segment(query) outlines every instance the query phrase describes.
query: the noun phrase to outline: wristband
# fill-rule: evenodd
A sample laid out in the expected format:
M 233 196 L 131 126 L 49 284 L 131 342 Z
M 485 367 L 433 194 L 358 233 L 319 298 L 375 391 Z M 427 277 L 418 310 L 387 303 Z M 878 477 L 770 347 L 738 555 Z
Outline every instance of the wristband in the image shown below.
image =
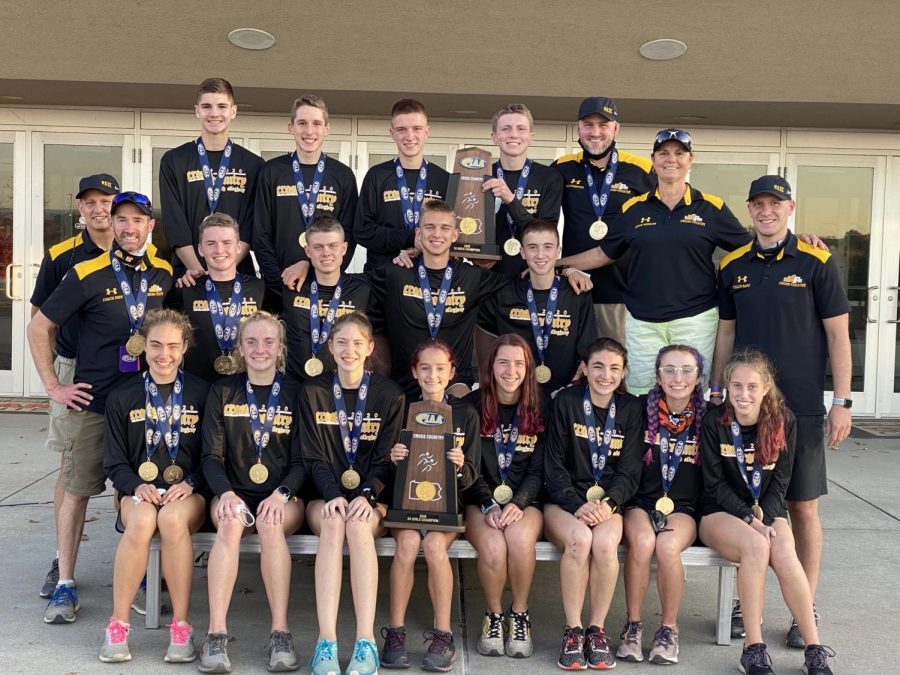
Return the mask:
M 617 505 L 611 500 L 609 496 L 605 496 L 601 501 L 606 502 L 610 508 L 612 514 L 616 513 L 617 509 Z
M 500 505 L 492 499 L 492 500 L 484 502 L 480 507 L 482 514 L 485 515 L 489 512 L 494 509 L 501 509 Z

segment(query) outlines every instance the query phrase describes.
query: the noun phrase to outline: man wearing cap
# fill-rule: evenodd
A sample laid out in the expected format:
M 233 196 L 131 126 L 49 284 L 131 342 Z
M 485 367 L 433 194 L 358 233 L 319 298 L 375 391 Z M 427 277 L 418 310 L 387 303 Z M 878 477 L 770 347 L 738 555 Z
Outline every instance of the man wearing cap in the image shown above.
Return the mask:
M 155 249 L 146 242 L 154 224 L 150 200 L 140 193 L 124 192 L 114 197 L 111 207 L 114 240 L 111 250 L 76 264 L 31 319 L 27 333 L 35 367 L 51 400 L 72 410 L 78 434 L 63 452 L 63 493 L 57 520 L 57 541 L 59 553 L 59 580 L 43 617 L 46 623 L 61 624 L 74 622 L 79 605 L 74 580 L 74 572 L 88 498 L 104 492 L 103 446 L 105 401 L 109 392 L 127 378 L 137 376 L 140 369 L 139 356 L 143 349 L 137 334 L 146 311 L 162 306 L 163 298 L 172 287 L 172 269 L 168 263 L 155 256 Z M 72 385 L 61 383 L 53 367 L 52 352 L 56 331 L 74 319 L 78 320 L 76 362 Z
M 562 174 L 564 181 L 562 204 L 564 219 L 562 250 L 563 258 L 596 248 L 608 229 L 617 226 L 623 204 L 631 198 L 649 191 L 654 183 L 650 161 L 617 149 L 615 142 L 620 127 L 615 102 L 605 97 L 590 97 L 582 100 L 578 113 L 577 132 L 581 151 L 561 157 L 551 164 Z M 613 337 L 624 344 L 625 309 L 623 304 L 624 280 L 628 260 L 622 260 L 607 268 L 596 266 L 588 270 L 593 282 L 593 299 L 599 335 Z
M 110 174 L 97 174 L 81 178 L 76 199 L 83 231 L 51 247 L 42 261 L 31 299 L 33 317 L 57 287 L 71 267 L 110 249 L 113 239 L 110 211 L 114 195 L 119 193 L 119 182 Z M 77 333 L 77 321 L 71 321 L 60 327 L 56 336 L 53 369 L 62 385 L 71 385 L 74 377 Z M 49 413 L 48 435 L 45 448 L 63 453 L 73 442 L 77 432 L 75 420 L 68 407 L 51 399 Z M 39 596 L 47 599 L 52 595 L 59 577 L 58 557 L 54 557 Z M 54 521 L 56 520 L 63 495 L 63 468 L 62 461 L 54 489 Z
M 833 448 L 848 436 L 851 426 L 851 385 L 852 363 L 849 333 L 849 305 L 836 261 L 830 253 L 803 242 L 788 229 L 788 220 L 796 206 L 789 183 L 778 175 L 768 175 L 751 182 L 747 205 L 755 231 L 754 240 L 723 257 L 719 269 L 719 319 L 712 376 L 712 401 L 721 402 L 724 364 L 734 349 L 752 345 L 761 349 L 775 362 L 776 381 L 798 422 L 794 464 L 787 497 L 797 552 L 808 578 L 813 598 L 817 588 L 823 540 L 818 511 L 818 497 L 827 493 L 824 437 Z M 823 427 L 826 355 L 832 367 L 834 397 Z M 805 646 L 793 619 L 786 640 L 788 646 L 799 648 Z

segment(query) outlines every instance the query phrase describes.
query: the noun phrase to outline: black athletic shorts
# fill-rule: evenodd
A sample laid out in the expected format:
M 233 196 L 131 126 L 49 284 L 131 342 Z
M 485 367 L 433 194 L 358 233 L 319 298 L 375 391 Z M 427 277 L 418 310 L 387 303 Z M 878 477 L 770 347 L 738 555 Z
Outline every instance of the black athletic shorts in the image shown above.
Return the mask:
M 825 451 L 825 419 L 818 415 L 796 416 L 796 444 L 794 461 L 791 479 L 786 496 L 788 501 L 811 501 L 827 493 L 827 481 Z

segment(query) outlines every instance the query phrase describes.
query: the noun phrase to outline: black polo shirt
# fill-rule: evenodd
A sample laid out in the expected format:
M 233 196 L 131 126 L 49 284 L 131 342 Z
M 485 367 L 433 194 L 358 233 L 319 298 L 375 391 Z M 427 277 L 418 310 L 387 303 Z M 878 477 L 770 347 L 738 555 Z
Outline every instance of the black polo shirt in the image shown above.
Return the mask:
M 822 320 L 849 313 L 849 305 L 836 260 L 830 253 L 800 241 L 790 231 L 783 245 L 768 255 L 764 255 L 755 239 L 722 259 L 719 271 L 719 310 L 721 319 L 735 320 L 735 349 L 751 345 L 758 347 L 772 359 L 776 368 L 776 381 L 786 398 L 789 408 L 797 415 L 824 415 L 823 393 L 825 389 L 826 362 L 828 347 Z
M 310 331 L 310 283 L 316 278 L 314 269 L 297 292 L 282 285 L 282 298 L 283 302 L 282 317 L 286 326 L 288 354 L 287 365 L 287 372 L 300 382 L 309 378 L 304 369 L 305 364 L 312 354 Z M 335 319 L 355 311 L 369 314 L 372 295 L 371 288 L 365 276 L 357 274 L 342 274 L 341 298 L 335 314 Z M 336 287 L 319 284 L 318 289 L 319 296 L 318 309 L 320 320 L 324 320 Z M 331 371 L 336 365 L 326 343 L 316 355 L 323 363 L 326 372 Z
M 213 365 L 216 358 L 222 354 L 215 336 L 214 327 L 211 317 L 205 287 L 208 276 L 197 278 L 195 286 L 174 290 L 166 301 L 169 306 L 182 312 L 187 315 L 193 328 L 194 343 L 186 353 L 184 367 L 186 371 L 198 376 L 211 383 L 225 376 L 216 373 Z M 249 316 L 263 307 L 265 289 L 263 280 L 251 275 L 241 274 L 242 290 L 241 317 Z M 214 282 L 226 312 L 230 306 L 234 285 L 233 280 L 225 282 Z
M 77 264 L 100 254 L 104 251 L 92 241 L 87 230 L 86 230 L 51 247 L 42 261 L 30 301 L 33 306 L 39 309 L 59 285 L 67 272 Z M 59 327 L 55 344 L 55 350 L 58 355 L 67 358 L 75 358 L 77 347 L 78 323 L 76 318 Z
M 563 175 L 564 183 L 562 209 L 564 221 L 562 256 L 570 256 L 597 247 L 598 241 L 591 238 L 588 231 L 592 223 L 596 220 L 587 186 L 582 151 L 559 157 L 552 165 Z M 652 163 L 647 159 L 619 150 L 619 161 L 603 218 L 612 231 L 618 220 L 625 202 L 652 189 L 655 184 L 655 176 L 652 172 Z M 625 289 L 624 279 L 627 268 L 628 260 L 622 259 L 611 265 L 589 271 L 594 285 L 592 293 L 594 303 L 601 304 L 622 303 Z M 599 192 L 606 177 L 606 169 L 591 165 L 592 175 Z
M 42 306 L 40 311 L 57 326 L 64 325 L 73 318 L 77 318 L 79 325 L 74 383 L 86 382 L 92 385 L 89 393 L 94 397 L 86 409 L 103 415 L 107 393 L 138 373 L 122 373 L 119 369 L 119 348 L 124 346 L 130 334 L 130 323 L 126 304 L 111 265 L 110 253 L 104 252 L 96 257 L 77 264 Z M 135 288 L 139 277 L 136 266 L 147 271 L 149 289 L 146 310 L 162 307 L 164 298 L 172 286 L 172 269 L 169 263 L 155 256 L 155 248 L 149 248 L 142 258 L 134 258 L 114 244 L 112 254 L 119 254 L 127 275 Z
M 202 169 L 195 141 L 190 141 L 166 152 L 162 157 L 159 170 L 159 195 L 165 236 L 173 252 L 171 258 L 178 277 L 183 273 L 184 267 L 174 250 L 179 247 L 193 245 L 197 257 L 203 262 L 197 247 L 199 240 L 199 225 L 210 212 Z M 229 214 L 238 222 L 240 229 L 240 241 L 252 246 L 253 212 L 253 195 L 258 172 L 263 163 L 261 158 L 234 142 L 228 170 L 216 209 L 217 212 Z M 223 151 L 207 151 L 209 166 L 213 172 L 218 171 Z M 248 254 L 238 266 L 238 272 L 254 274 L 252 259 Z
M 672 211 L 659 198 L 657 189 L 634 198 L 623 204 L 621 220 L 598 245 L 609 258 L 617 259 L 631 251 L 624 302 L 631 315 L 640 320 L 650 322 L 664 322 L 694 316 L 717 306 L 716 273 L 712 258 L 717 247 L 732 251 L 749 242 L 751 236 L 720 198 L 697 190 L 687 184 L 684 197 Z
M 515 238 L 521 241 L 522 228 L 530 221 L 536 219 L 550 220 L 555 223 L 559 220 L 563 187 L 562 176 L 549 166 L 532 161 L 524 193 L 521 200 L 515 199 L 509 205 L 501 204 L 496 211 L 495 226 L 495 241 L 503 258 L 491 268 L 497 273 L 511 275 L 521 272 L 526 267 L 521 255 L 509 256 L 503 249 L 503 245 L 510 236 L 510 228 L 507 218 L 507 213 L 513 218 Z M 515 195 L 522 170 L 510 171 L 504 170 L 504 182 Z M 497 176 L 497 162 L 493 164 L 493 176 Z
M 403 214 L 393 159 L 370 168 L 363 181 L 354 226 L 355 241 L 367 249 L 366 271 L 377 269 L 391 262 L 400 250 L 412 247 L 414 242 L 414 230 L 406 227 Z M 433 199 L 446 199 L 449 179 L 449 173 L 444 169 L 428 161 L 424 200 Z M 403 170 L 411 194 L 415 193 L 419 170 Z
M 262 167 L 258 175 L 254 209 L 253 250 L 269 289 L 281 288 L 281 271 L 297 262 L 308 259 L 299 239 L 306 227 L 300 209 L 292 166 L 292 153 L 270 159 Z M 346 268 L 354 254 L 353 226 L 358 197 L 355 175 L 349 167 L 330 156 L 326 156 L 324 172 L 316 201 L 315 216 L 326 215 L 336 218 L 344 227 L 345 239 L 349 244 L 341 269 Z M 308 196 L 312 186 L 316 165 L 301 164 L 301 172 Z
M 591 296 L 587 292 L 577 296 L 566 279 L 562 278 L 559 284 L 559 293 L 545 364 L 551 371 L 551 378 L 549 382 L 541 386 L 548 394 L 570 383 L 578 367 L 579 355 L 598 336 Z M 495 337 L 507 333 L 514 333 L 522 337 L 530 346 L 536 364 L 540 363 L 532 328 L 527 300 L 528 278 L 517 280 L 502 288 L 483 302 L 480 308 L 478 326 Z M 550 290 L 535 290 L 535 302 L 542 327 Z

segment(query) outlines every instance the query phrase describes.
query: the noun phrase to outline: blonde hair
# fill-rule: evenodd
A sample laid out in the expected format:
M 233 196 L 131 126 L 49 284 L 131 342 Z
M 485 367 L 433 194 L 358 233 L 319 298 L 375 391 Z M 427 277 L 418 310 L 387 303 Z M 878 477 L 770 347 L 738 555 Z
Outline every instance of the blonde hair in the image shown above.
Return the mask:
M 284 373 L 286 369 L 287 346 L 285 325 L 282 319 L 269 312 L 260 310 L 243 318 L 239 325 L 237 337 L 237 344 L 240 345 L 249 327 L 254 324 L 260 322 L 265 322 L 275 326 L 280 344 L 280 348 L 276 364 L 276 368 L 279 372 Z M 237 359 L 236 372 L 242 372 L 246 370 L 246 364 L 240 349 L 235 352 Z

